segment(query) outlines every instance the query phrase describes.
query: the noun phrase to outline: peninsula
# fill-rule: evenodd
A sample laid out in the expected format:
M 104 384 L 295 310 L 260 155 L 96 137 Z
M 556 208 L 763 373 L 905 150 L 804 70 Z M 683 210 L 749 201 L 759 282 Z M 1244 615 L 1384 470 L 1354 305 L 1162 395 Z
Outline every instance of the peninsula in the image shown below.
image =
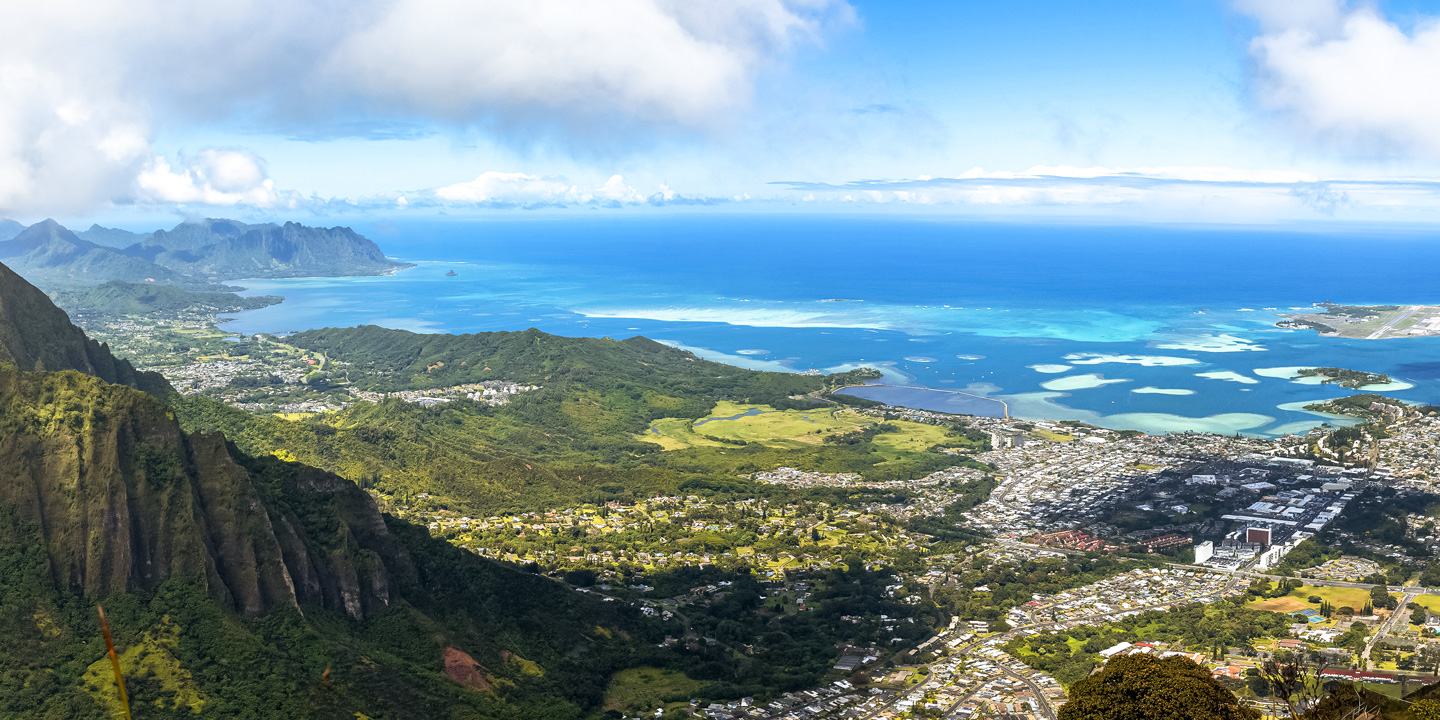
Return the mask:
M 1314 311 L 1281 315 L 1284 319 L 1277 323 L 1278 327 L 1292 329 L 1314 329 L 1323 336 L 1370 340 L 1440 336 L 1440 305 L 1343 305 L 1324 302 L 1316 305 Z

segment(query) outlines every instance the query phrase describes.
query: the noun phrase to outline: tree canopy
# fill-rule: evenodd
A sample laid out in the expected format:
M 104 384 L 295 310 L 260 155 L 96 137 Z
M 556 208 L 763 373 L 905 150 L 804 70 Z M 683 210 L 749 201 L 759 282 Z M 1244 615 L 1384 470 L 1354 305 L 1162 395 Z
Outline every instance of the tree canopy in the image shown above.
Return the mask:
M 1113 659 L 1099 672 L 1074 684 L 1071 689 L 1068 703 L 1059 712 L 1059 720 L 1259 720 L 1259 713 L 1241 705 L 1237 697 L 1214 680 L 1208 671 L 1183 657 L 1159 658 L 1147 655 L 1128 655 Z

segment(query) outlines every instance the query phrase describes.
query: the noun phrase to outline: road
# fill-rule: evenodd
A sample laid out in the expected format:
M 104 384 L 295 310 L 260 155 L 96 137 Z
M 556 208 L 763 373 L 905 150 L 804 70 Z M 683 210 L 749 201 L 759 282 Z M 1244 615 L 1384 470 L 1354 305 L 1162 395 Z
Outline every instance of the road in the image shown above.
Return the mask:
M 1367 669 L 1371 668 L 1370 658 L 1373 647 L 1394 628 L 1397 623 L 1406 615 L 1405 608 L 1412 601 L 1418 593 L 1407 591 L 1399 603 L 1396 610 L 1392 612 L 1379 626 L 1371 636 L 1361 654 L 1361 665 Z
M 1049 700 L 1045 695 L 1041 687 L 1027 676 L 1015 672 L 1003 666 L 1002 669 L 1005 674 L 1020 681 L 1026 685 L 1036 697 L 1038 707 L 1036 708 L 1040 713 L 1044 717 L 1048 720 L 1055 720 L 1056 714 L 1054 709 Z
M 1409 306 L 1399 315 L 1392 319 L 1365 339 L 1373 340 L 1380 339 L 1384 334 L 1392 329 L 1401 322 L 1409 317 L 1419 310 L 1421 306 Z

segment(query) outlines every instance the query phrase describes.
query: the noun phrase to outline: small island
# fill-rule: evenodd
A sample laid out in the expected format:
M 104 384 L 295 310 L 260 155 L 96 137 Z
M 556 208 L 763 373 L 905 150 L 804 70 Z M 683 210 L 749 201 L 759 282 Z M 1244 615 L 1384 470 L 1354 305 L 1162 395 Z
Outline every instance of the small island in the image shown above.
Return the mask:
M 447 273 L 445 273 L 445 277 L 454 277 L 458 276 L 458 272 L 457 274 L 453 269 L 447 271 Z
M 1348 389 L 1358 390 L 1371 385 L 1387 385 L 1392 382 L 1392 378 L 1385 374 L 1365 372 L 1341 368 L 1327 367 L 1317 367 L 1313 368 L 1302 368 L 1296 371 L 1298 377 L 1317 377 L 1322 378 L 1322 384 L 1337 384 Z
M 1373 340 L 1412 337 L 1440 336 L 1440 305 L 1349 305 L 1324 302 L 1316 304 L 1316 312 L 1285 314 L 1277 326 L 1288 329 L 1314 329 L 1323 336 Z

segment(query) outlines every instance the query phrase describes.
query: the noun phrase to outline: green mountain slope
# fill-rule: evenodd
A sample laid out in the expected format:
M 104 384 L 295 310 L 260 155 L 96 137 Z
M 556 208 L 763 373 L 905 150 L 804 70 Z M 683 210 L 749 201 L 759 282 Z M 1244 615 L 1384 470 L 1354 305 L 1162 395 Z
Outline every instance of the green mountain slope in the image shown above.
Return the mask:
M 349 481 L 304 467 L 259 482 L 233 457 L 221 435 L 184 435 L 165 406 L 149 395 L 78 373 L 24 373 L 0 364 L 0 502 L 18 509 L 19 518 L 43 529 L 48 567 L 56 586 L 94 598 L 117 592 L 151 591 L 167 576 L 196 576 L 213 600 L 236 611 L 255 615 L 284 605 L 315 604 L 361 618 L 389 605 L 391 585 L 413 579 L 413 567 L 388 534 L 370 498 Z M 324 533 L 316 536 L 315 512 L 327 514 Z
M 45 220 L 29 227 L 14 237 L 0 243 L 0 259 L 31 282 L 47 286 L 63 286 L 97 284 L 115 280 L 138 282 L 185 283 L 188 279 L 181 273 L 157 265 L 149 260 L 124 254 L 114 249 L 100 246 L 82 239 L 53 220 Z
M 0 362 L 0 641 L 0 718 L 112 719 L 119 710 L 95 619 L 94 604 L 104 601 L 116 636 L 136 718 L 579 718 L 595 710 L 609 676 L 637 660 L 639 643 L 653 642 L 654 632 L 629 610 L 600 602 L 547 579 L 503 568 L 430 537 L 426 530 L 382 517 L 370 496 L 345 479 L 301 464 L 240 453 L 221 436 L 181 432 L 170 409 L 150 395 L 77 372 L 27 372 Z M 12 274 L 0 275 L 0 338 L 85 339 L 72 325 L 49 327 L 65 316 Z
M 144 315 L 154 313 L 174 314 L 181 312 L 219 313 L 255 309 L 279 303 L 283 299 L 276 296 L 261 296 L 243 297 L 234 293 L 190 289 L 169 285 L 113 281 L 99 286 L 68 289 L 51 293 L 51 299 L 69 313 L 96 316 Z
M 485 515 L 513 508 L 533 509 L 675 493 L 688 481 L 740 475 L 787 466 L 832 472 L 856 472 L 881 481 L 917 476 L 964 461 L 956 456 L 920 449 L 897 456 L 883 447 L 886 438 L 871 433 L 848 443 L 720 444 L 663 452 L 648 429 L 659 418 L 699 419 L 725 400 L 803 409 L 828 407 L 823 390 L 872 376 L 872 370 L 823 377 L 753 371 L 706 361 L 690 353 L 639 337 L 626 340 L 558 337 L 535 330 L 455 336 L 417 334 L 374 327 L 310 331 L 291 337 L 292 345 L 322 353 L 329 361 L 325 376 L 313 382 L 347 382 L 356 389 L 386 391 L 447 387 L 490 379 L 533 384 L 541 389 L 515 394 L 506 405 L 496 407 L 464 400 L 428 407 L 395 399 L 359 404 L 303 422 L 250 414 L 195 396 L 176 400 L 176 411 L 186 429 L 223 432 L 244 450 L 257 455 L 281 450 L 300 460 L 372 486 L 397 499 L 428 492 L 466 513 Z M 954 437 L 953 446 L 972 442 Z
M 159 230 L 139 244 L 125 249 L 126 253 L 192 275 L 214 278 L 376 275 L 394 271 L 409 265 L 387 259 L 374 242 L 345 227 L 321 228 L 304 226 L 297 223 L 250 225 L 229 220 L 206 219 L 182 224 L 169 231 Z
M 45 294 L 5 266 L 0 264 L 0 361 L 28 370 L 75 370 L 115 383 L 159 393 L 168 392 L 169 385 L 160 375 L 138 372 L 126 361 L 115 358 L 107 347 L 90 339 L 69 321 L 68 315 L 53 304 Z

